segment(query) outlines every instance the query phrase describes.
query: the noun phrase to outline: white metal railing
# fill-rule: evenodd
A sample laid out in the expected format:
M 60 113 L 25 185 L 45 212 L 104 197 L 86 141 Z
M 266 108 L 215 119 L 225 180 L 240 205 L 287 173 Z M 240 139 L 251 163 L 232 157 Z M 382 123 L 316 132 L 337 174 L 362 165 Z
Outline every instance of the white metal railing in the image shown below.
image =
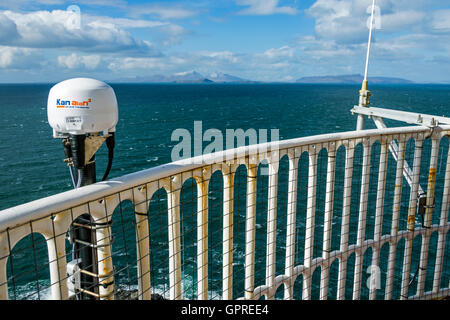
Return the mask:
M 101 299 L 114 299 L 115 262 L 112 253 L 111 221 L 115 210 L 125 199 L 133 202 L 135 217 L 138 299 L 150 299 L 153 291 L 151 257 L 159 248 L 150 245 L 152 223 L 148 216 L 164 214 L 167 218 L 167 229 L 169 289 L 167 299 L 184 299 L 182 266 L 183 252 L 183 220 L 180 213 L 182 188 L 185 181 L 192 178 L 196 181 L 197 194 L 193 199 L 196 203 L 196 287 L 198 299 L 209 299 L 209 253 L 211 240 L 221 242 L 222 274 L 220 298 L 273 299 L 282 285 L 285 299 L 295 299 L 294 289 L 298 279 L 302 278 L 301 299 L 312 299 L 313 273 L 320 268 L 319 298 L 324 300 L 329 297 L 332 263 L 338 261 L 336 299 L 345 299 L 350 286 L 353 299 L 361 299 L 361 292 L 364 287 L 364 257 L 371 248 L 371 266 L 378 267 L 383 263 L 388 263 L 383 298 L 392 299 L 394 285 L 400 286 L 400 299 L 428 299 L 449 295 L 448 270 L 446 264 L 450 180 L 450 158 L 446 154 L 445 176 L 439 195 L 435 196 L 436 178 L 440 142 L 450 131 L 450 126 L 434 127 L 405 127 L 327 134 L 243 147 L 167 164 L 73 190 L 0 211 L 0 299 L 8 299 L 8 285 L 15 276 L 13 270 L 8 270 L 8 260 L 14 256 L 14 247 L 26 236 L 37 233 L 44 237 L 47 248 L 51 299 L 68 299 L 66 235 L 73 221 L 82 214 L 89 213 L 94 221 L 98 264 L 96 277 L 99 283 L 95 296 Z M 233 272 L 235 221 L 234 203 L 236 170 L 242 165 L 246 167 L 245 249 L 243 286 L 236 289 L 238 275 Z M 212 173 L 222 171 L 222 239 L 208 239 L 209 213 L 208 188 Z M 269 172 L 267 194 L 266 243 L 264 247 L 256 246 L 257 218 L 264 213 L 257 212 L 257 186 L 258 166 L 264 159 L 268 162 Z M 287 184 L 286 223 L 283 227 L 285 235 L 284 257 L 278 255 L 278 213 L 279 164 L 282 157 L 287 157 L 289 165 Z M 416 221 L 419 182 L 424 162 L 429 165 L 425 172 L 428 176 L 426 190 L 427 198 L 423 223 L 419 228 Z M 319 212 L 318 201 L 318 163 L 319 154 L 324 148 L 327 152 L 324 202 L 323 211 Z M 431 237 L 436 231 L 438 235 L 431 289 L 426 291 L 428 257 Z M 153 213 L 148 210 L 150 200 L 161 187 L 167 194 L 167 211 Z M 412 250 L 420 250 L 416 293 L 410 294 Z M 256 252 L 265 251 L 265 280 L 260 283 L 255 280 Z M 324 218 L 320 256 L 314 255 L 318 213 Z M 406 166 L 411 169 L 409 194 L 406 205 L 407 213 L 402 215 L 401 202 L 407 188 L 403 178 Z M 308 158 L 307 181 L 301 186 L 299 179 L 299 160 L 305 152 Z M 357 206 L 356 243 L 350 243 L 351 209 Z M 396 167 L 390 173 L 388 166 L 389 149 L 395 143 L 396 147 Z M 398 243 L 404 239 L 405 243 L 400 272 L 396 273 Z M 414 142 L 413 162 L 408 165 L 405 156 L 406 145 L 411 138 Z M 333 232 L 333 214 L 339 207 L 341 231 L 337 234 Z M 368 214 L 374 214 L 373 237 L 367 237 Z M 361 167 L 361 182 L 354 186 L 353 175 L 356 164 Z M 388 204 L 391 219 L 388 233 L 382 233 Z M 337 164 L 336 157 L 342 146 L 345 150 L 344 166 Z M 380 261 L 380 252 L 386 243 L 389 247 L 387 262 Z M 388 174 L 396 176 L 393 189 L 385 189 Z M 306 188 L 307 203 L 299 203 L 299 188 Z M 423 154 L 423 145 L 427 138 L 432 140 L 430 154 Z M 438 223 L 433 223 L 433 212 L 438 201 L 440 205 Z M 299 241 L 299 221 L 304 221 L 305 238 Z M 355 261 L 350 279 L 348 275 L 348 262 L 353 253 Z M 370 286 L 369 299 L 376 299 L 378 286 Z M 376 184 L 375 202 L 369 195 L 369 185 Z M 337 204 L 335 198 L 337 188 L 343 192 L 342 203 Z M 342 186 L 337 182 L 336 176 L 342 168 L 344 176 Z M 362 157 L 355 159 L 355 147 L 362 145 Z M 385 195 L 393 192 L 393 203 L 385 204 Z M 332 239 L 340 239 L 338 249 L 332 250 Z M 277 272 L 276 264 L 281 260 L 284 265 L 283 272 Z M 380 153 L 375 155 L 373 146 L 377 141 L 380 145 Z M 359 204 L 351 203 L 354 192 L 359 195 Z M 414 240 L 421 235 L 420 248 L 414 248 Z M 305 212 L 297 212 L 300 205 L 305 205 Z M 303 260 L 299 260 L 299 252 L 303 252 Z M 375 167 L 377 175 L 370 174 Z M 406 228 L 400 228 L 402 220 Z

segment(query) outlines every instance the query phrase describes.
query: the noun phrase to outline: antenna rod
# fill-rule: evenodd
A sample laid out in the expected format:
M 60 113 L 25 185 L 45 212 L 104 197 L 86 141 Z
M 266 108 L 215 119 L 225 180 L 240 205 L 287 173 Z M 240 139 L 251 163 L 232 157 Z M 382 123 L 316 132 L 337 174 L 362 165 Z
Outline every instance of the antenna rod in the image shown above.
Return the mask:
M 375 0 L 372 1 L 371 17 L 370 19 L 369 34 L 367 50 L 365 69 L 364 77 L 361 88 L 359 98 L 359 106 L 364 107 L 368 107 L 369 103 L 370 92 L 368 89 L 368 79 L 367 81 L 369 61 L 372 36 L 373 25 L 375 6 Z M 364 128 L 365 117 L 361 114 L 359 114 L 357 119 L 357 123 L 356 130 L 363 130 Z
M 375 6 L 375 0 L 373 0 L 372 4 L 371 15 L 369 30 L 369 34 L 367 51 L 366 62 L 365 68 L 364 81 L 367 81 L 368 69 L 370 53 L 371 44 L 372 36 L 373 23 Z

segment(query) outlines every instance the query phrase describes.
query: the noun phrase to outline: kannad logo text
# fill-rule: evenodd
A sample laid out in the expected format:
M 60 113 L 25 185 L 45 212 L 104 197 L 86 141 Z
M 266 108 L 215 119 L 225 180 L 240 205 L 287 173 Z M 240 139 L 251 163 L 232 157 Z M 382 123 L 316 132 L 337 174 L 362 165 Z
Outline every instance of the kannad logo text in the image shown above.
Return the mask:
M 92 99 L 89 99 L 85 101 L 68 100 L 56 99 L 56 107 L 59 108 L 85 108 L 89 107 L 89 103 L 92 102 Z

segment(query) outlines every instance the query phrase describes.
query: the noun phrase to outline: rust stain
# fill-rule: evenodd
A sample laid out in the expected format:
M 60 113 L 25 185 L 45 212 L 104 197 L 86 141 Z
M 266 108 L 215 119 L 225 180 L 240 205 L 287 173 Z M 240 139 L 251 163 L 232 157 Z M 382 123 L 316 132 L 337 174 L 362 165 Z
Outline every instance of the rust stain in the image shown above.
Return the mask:
M 428 179 L 430 183 L 434 182 L 436 177 L 436 168 L 430 168 L 429 173 L 429 175 Z

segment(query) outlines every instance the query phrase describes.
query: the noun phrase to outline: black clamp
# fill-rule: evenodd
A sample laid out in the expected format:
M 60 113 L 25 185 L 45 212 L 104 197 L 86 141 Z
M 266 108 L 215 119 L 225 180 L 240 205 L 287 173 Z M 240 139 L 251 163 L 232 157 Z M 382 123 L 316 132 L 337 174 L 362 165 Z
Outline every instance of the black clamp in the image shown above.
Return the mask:
M 107 289 L 110 285 L 114 285 L 114 280 L 110 281 L 112 282 L 104 283 L 99 283 L 99 285 L 103 287 L 105 289 Z
M 135 211 L 135 215 L 142 216 L 148 216 L 148 213 L 144 213 L 138 212 Z

